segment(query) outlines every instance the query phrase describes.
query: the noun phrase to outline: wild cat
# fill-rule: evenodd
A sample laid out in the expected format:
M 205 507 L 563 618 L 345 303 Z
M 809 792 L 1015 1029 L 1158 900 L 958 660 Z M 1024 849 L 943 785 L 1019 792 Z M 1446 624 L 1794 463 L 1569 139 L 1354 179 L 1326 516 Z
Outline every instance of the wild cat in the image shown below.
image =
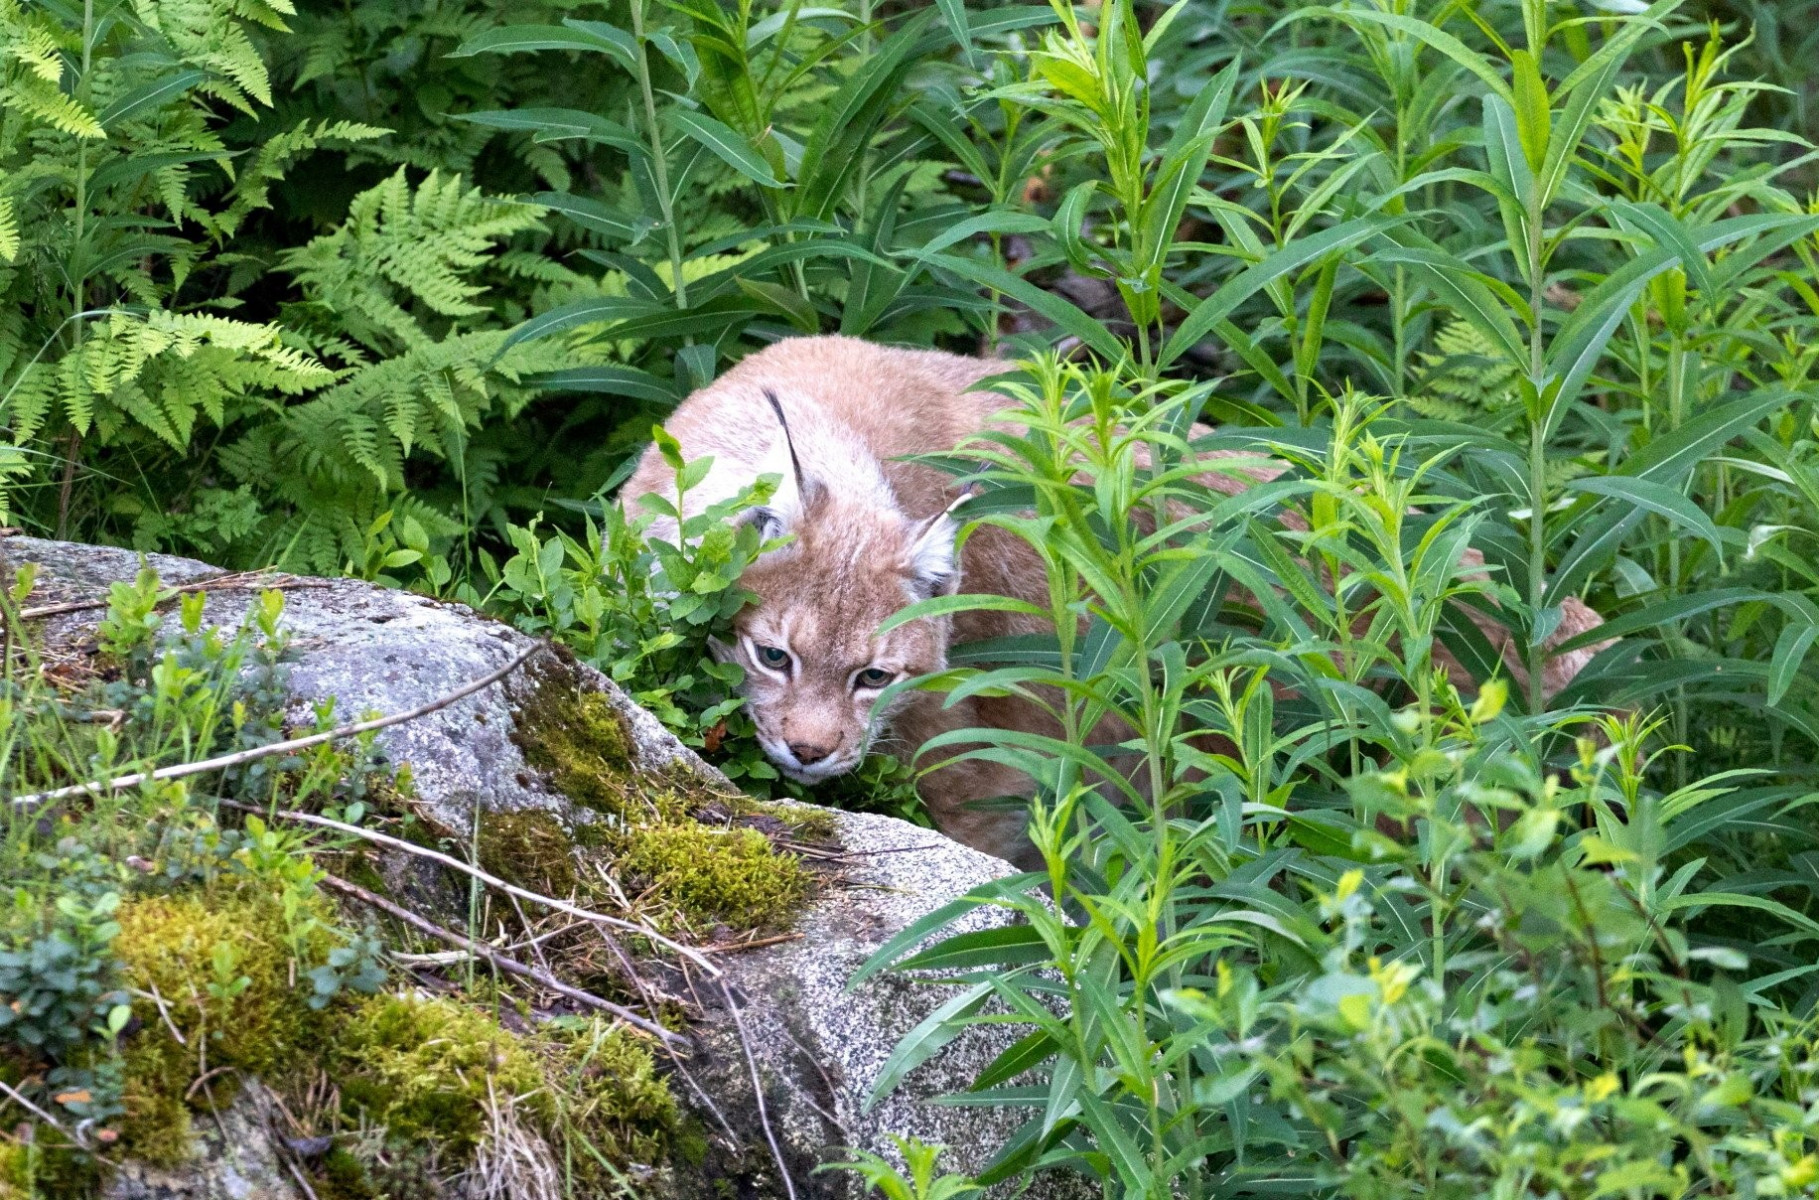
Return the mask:
M 665 425 L 687 459 L 714 458 L 707 478 L 686 498 L 689 516 L 734 495 L 765 473 L 783 480 L 772 500 L 739 518 L 761 522 L 768 537 L 793 535 L 788 544 L 757 559 L 741 582 L 759 598 L 739 614 L 723 653 L 744 668 L 746 702 L 765 753 L 787 777 L 809 785 L 851 771 L 873 749 L 888 749 L 907 761 L 931 738 L 953 729 L 983 727 L 1055 732 L 1038 708 L 1017 698 L 970 697 L 946 708 L 940 695 L 905 690 L 880 712 L 873 709 L 882 691 L 899 679 L 945 670 L 950 645 L 1046 629 L 1040 618 L 1005 612 L 975 612 L 913 621 L 881 633 L 880 624 L 912 602 L 960 590 L 1017 597 L 1046 608 L 1049 596 L 1041 560 L 1023 540 L 990 525 L 976 529 L 956 556 L 955 494 L 949 476 L 905 456 L 949 452 L 992 424 L 1010 405 L 1004 396 L 972 386 L 1006 364 L 827 335 L 784 340 L 751 356 L 682 402 Z M 943 833 L 1012 861 L 1029 861 L 1024 813 L 976 802 L 1029 793 L 1030 780 L 1008 765 L 952 760 L 922 776 L 918 790 Z M 673 474 L 653 447 L 621 492 L 622 502 L 673 490 Z M 1583 649 L 1552 660 L 1544 681 L 1550 692 L 1565 684 L 1592 655 Z M 1599 624 L 1596 614 L 1574 601 L 1551 640 L 1555 643 Z M 1205 478 L 1220 491 L 1239 491 L 1251 480 L 1230 472 Z M 674 538 L 670 524 L 652 529 L 653 536 Z M 1518 676 L 1521 668 L 1506 644 L 1505 659 Z

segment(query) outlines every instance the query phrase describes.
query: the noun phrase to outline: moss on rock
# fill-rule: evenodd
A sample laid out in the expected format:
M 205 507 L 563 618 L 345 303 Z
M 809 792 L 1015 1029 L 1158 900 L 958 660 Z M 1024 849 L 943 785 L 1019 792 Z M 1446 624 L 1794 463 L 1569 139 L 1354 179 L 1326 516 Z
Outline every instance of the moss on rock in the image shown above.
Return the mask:
M 513 737 L 529 764 L 547 774 L 553 786 L 581 808 L 605 818 L 604 822 L 580 823 L 559 842 L 550 827 L 522 814 L 494 814 L 481 822 L 482 865 L 511 881 L 563 896 L 576 881 L 573 856 L 558 851 L 576 845 L 612 853 L 617 871 L 657 909 L 669 909 L 691 927 L 731 926 L 745 931 L 785 926 L 809 895 L 809 876 L 797 856 L 779 852 L 759 829 L 723 829 L 693 819 L 702 809 L 772 817 L 792 835 L 815 840 L 831 835 L 833 818 L 803 805 L 770 806 L 712 786 L 683 767 L 654 777 L 635 766 L 630 732 L 623 715 L 606 694 L 583 689 L 575 672 L 558 667 L 539 672 L 530 698 L 519 705 Z
M 491 1096 L 532 1096 L 548 1103 L 539 1062 L 520 1042 L 488 1015 L 455 1000 L 407 995 L 381 995 L 363 1002 L 348 1018 L 334 1037 L 334 1061 L 345 1110 L 407 1142 L 428 1139 L 460 1154 L 477 1146 L 486 1124 L 486 1106 Z
M 559 1119 L 585 1132 L 596 1148 L 617 1164 L 656 1164 L 662 1160 L 681 1125 L 680 1110 L 665 1078 L 658 1073 L 651 1046 L 622 1027 L 596 1017 L 561 1019 L 539 1038 L 560 1109 Z
M 249 887 L 244 890 L 151 897 L 123 904 L 118 916 L 120 932 L 115 942 L 140 1028 L 125 1049 L 125 1149 L 143 1161 L 159 1165 L 182 1161 L 191 1143 L 191 1104 L 227 1103 L 239 1074 L 278 1079 L 290 1069 L 303 1047 L 318 1040 L 325 1015 L 309 1008 L 297 982 L 329 949 L 332 909 L 314 894 L 301 902 L 313 912 L 286 911 L 282 899 Z M 299 962 L 294 947 L 301 935 L 305 961 Z M 200 1089 L 196 1081 L 215 1071 Z
M 628 820 L 673 815 L 674 796 L 660 797 L 670 802 L 659 807 L 638 780 L 633 766 L 631 738 L 624 719 L 605 694 L 578 690 L 573 679 L 546 672 L 537 677 L 532 697 L 518 707 L 512 736 L 528 764 L 546 773 L 555 787 L 575 803 L 604 816 Z
M 675 907 L 691 927 L 705 928 L 720 924 L 751 930 L 780 927 L 792 917 L 808 895 L 809 877 L 798 856 L 778 852 L 761 832 L 746 828 L 720 829 L 690 822 L 641 828 L 619 861 L 621 871 Z
M 480 868 L 509 881 L 559 898 L 575 895 L 580 881 L 576 869 L 573 838 L 558 819 L 548 812 L 533 809 L 510 812 L 497 812 L 482 814 L 477 842 Z
M 375 997 L 355 1010 L 338 1034 L 331 1050 L 345 1111 L 387 1131 L 388 1141 L 401 1147 L 435 1146 L 445 1161 L 468 1157 L 491 1133 L 494 1113 L 503 1105 L 529 1120 L 529 1127 L 553 1143 L 579 1136 L 616 1167 L 660 1162 L 678 1122 L 678 1108 L 648 1046 L 624 1029 L 593 1018 L 561 1018 L 526 1035 L 509 1032 L 487 1013 L 456 1000 L 404 994 Z M 338 1166 L 337 1191 L 349 1197 L 363 1194 L 353 1163 Z M 579 1153 L 571 1160 L 581 1183 L 608 1173 L 597 1161 Z

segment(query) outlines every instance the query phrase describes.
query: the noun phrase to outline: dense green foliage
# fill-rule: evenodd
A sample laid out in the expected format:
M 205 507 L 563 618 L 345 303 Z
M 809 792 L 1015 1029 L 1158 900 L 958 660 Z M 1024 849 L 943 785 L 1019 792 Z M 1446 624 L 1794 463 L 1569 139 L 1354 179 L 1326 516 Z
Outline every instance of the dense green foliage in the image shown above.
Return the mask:
M 574 3 L 0 3 L 0 462 L 7 518 L 34 530 L 382 579 L 477 601 L 573 645 L 754 785 L 768 781 L 705 639 L 738 602 L 737 569 L 759 548 L 724 530 L 691 547 L 650 546 L 606 498 L 656 416 L 729 362 L 781 335 L 832 331 L 1030 360 L 1006 389 L 1033 423 L 950 464 L 985 490 L 970 512 L 1030 540 L 1050 567 L 1052 638 L 961 651 L 936 689 L 1017 688 L 1054 707 L 1067 739 L 983 738 L 1035 778 L 1045 871 L 978 898 L 1026 916 L 1018 932 L 893 947 L 883 958 L 948 969 L 971 986 L 903 1046 L 883 1087 L 974 1020 L 1031 1027 L 965 1102 L 1031 1105 L 1035 1117 L 992 1174 L 1083 1166 L 1118 1194 L 1811 1195 L 1819 1185 L 1811 1101 L 1819 660 L 1819 232 L 1812 90 L 1819 12 L 1812 3 L 1234 2 L 804 6 L 770 0 Z M 1606 614 L 1608 646 L 1563 694 L 1544 696 L 1539 668 L 1569 596 Z M 1196 418 L 1219 427 L 1192 447 L 1270 456 L 1287 474 L 1226 500 L 1184 466 Z M 1509 683 L 1460 696 L 1435 669 L 1438 650 Z M 865 1168 L 894 1195 L 960 1191 L 918 1156 L 920 1182 Z M 1462 605 L 1508 628 L 1523 673 L 1504 669 Z M 1083 744 L 1106 716 L 1131 733 L 1122 749 Z

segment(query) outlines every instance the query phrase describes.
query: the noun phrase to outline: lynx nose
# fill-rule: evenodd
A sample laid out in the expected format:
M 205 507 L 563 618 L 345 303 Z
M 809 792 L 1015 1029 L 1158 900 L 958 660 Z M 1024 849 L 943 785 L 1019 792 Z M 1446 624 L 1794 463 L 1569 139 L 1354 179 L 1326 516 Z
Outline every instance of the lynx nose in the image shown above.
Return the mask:
M 832 752 L 833 747 L 824 747 L 803 743 L 790 742 L 788 747 L 793 756 L 805 767 L 812 765 L 828 757 Z

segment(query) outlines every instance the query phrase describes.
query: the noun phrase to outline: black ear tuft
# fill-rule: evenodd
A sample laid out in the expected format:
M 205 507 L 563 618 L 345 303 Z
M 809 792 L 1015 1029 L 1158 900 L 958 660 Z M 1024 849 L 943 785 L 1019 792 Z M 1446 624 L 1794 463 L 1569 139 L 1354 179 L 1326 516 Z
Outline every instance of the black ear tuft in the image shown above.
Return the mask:
M 797 496 L 800 504 L 806 508 L 818 498 L 819 484 L 805 475 L 794 445 L 790 429 L 781 404 L 774 391 L 767 388 L 763 392 L 781 427 L 791 463 Z

